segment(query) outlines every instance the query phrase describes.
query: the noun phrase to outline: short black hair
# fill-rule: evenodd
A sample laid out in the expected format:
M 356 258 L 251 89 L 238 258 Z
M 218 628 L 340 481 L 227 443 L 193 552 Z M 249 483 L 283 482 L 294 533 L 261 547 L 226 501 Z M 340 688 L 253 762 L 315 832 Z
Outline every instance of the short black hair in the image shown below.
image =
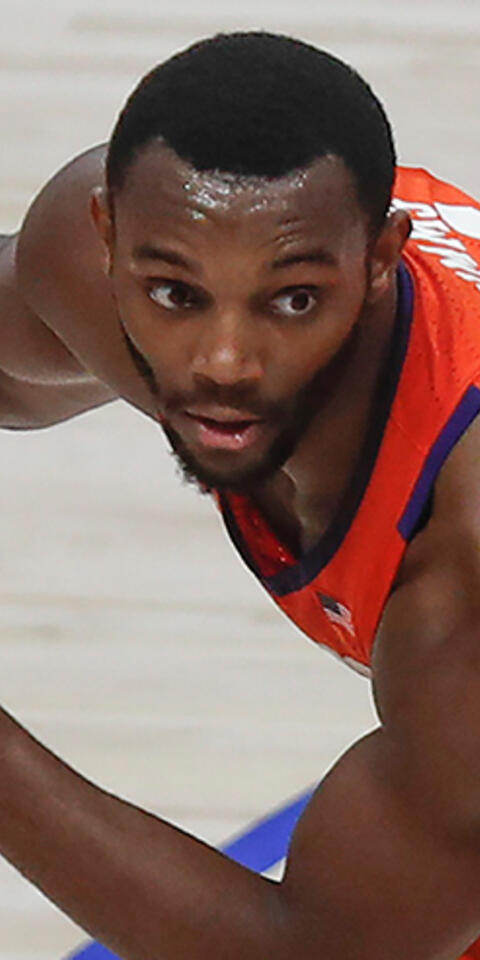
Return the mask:
M 341 158 L 355 180 L 359 202 L 376 230 L 382 224 L 390 204 L 396 159 L 391 127 L 383 107 L 366 82 L 354 69 L 329 53 L 284 35 L 254 31 L 221 34 L 194 44 L 153 69 L 140 82 L 127 101 L 117 121 L 109 145 L 106 169 L 107 188 L 110 203 L 124 184 L 128 170 L 142 148 L 156 138 L 162 138 L 178 156 L 199 171 L 213 170 L 274 179 L 305 167 L 318 158 L 331 154 Z

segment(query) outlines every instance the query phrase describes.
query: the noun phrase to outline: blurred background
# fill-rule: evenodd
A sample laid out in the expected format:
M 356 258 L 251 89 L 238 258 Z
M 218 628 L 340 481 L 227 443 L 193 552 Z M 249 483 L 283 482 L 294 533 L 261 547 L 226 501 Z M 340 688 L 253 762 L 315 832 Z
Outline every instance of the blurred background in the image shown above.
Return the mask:
M 0 580 L 1 701 L 36 735 L 91 779 L 217 844 L 319 779 L 346 746 L 375 723 L 367 683 L 308 642 L 271 604 L 228 544 L 211 503 L 180 483 L 157 428 L 121 402 L 36 434 L 3 432 L 0 486 L 2 517 Z M 1 117 L 0 232 L 15 232 L 33 196 L 54 171 L 87 147 L 108 139 L 115 118 L 128 93 L 147 70 L 190 42 L 222 30 L 264 28 L 293 35 L 325 48 L 352 63 L 372 85 L 393 121 L 401 162 L 425 167 L 478 196 L 480 143 L 478 115 L 480 12 L 478 0 L 325 1 L 243 0 L 241 14 L 234 2 L 176 3 L 117 0 L 3 0 L 0 39 Z M 5 863 L 0 863 L 0 960 L 61 960 L 86 937 Z

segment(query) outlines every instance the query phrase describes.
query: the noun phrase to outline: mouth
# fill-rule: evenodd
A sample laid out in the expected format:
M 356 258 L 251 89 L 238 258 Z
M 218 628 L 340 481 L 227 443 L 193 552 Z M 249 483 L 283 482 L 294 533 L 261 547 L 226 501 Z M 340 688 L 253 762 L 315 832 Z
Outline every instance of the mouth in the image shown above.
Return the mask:
M 219 412 L 214 416 L 208 416 L 190 411 L 186 411 L 186 415 L 194 427 L 195 439 L 202 446 L 206 448 L 239 452 L 245 450 L 256 442 L 261 434 L 263 421 L 259 418 L 241 414 L 235 411 Z

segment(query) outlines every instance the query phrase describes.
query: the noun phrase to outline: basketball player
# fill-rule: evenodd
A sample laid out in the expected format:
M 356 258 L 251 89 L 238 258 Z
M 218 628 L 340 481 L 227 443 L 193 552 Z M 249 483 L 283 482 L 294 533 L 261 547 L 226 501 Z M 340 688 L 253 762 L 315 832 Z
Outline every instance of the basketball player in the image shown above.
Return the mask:
M 5 428 L 43 427 L 122 396 L 159 423 L 186 472 L 217 499 L 234 543 L 275 601 L 310 636 L 372 676 L 380 727 L 349 750 L 323 782 L 295 832 L 283 883 L 263 879 L 166 823 L 100 790 L 42 747 L 5 712 L 0 713 L 0 851 L 74 920 L 127 960 L 449 960 L 480 955 L 480 858 L 480 205 L 420 169 L 397 171 L 390 127 L 378 100 L 355 72 L 334 58 L 293 40 L 265 34 L 236 34 L 202 42 L 156 69 L 140 83 L 121 115 L 108 148 L 99 147 L 78 158 L 48 184 L 33 205 L 19 235 L 5 240 L 1 255 L 1 415 Z

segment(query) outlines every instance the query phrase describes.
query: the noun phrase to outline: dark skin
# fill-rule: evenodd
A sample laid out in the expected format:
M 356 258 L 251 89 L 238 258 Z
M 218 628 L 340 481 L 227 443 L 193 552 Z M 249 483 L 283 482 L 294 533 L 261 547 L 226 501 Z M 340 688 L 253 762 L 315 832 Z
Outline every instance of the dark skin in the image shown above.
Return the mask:
M 326 375 L 316 413 L 288 460 L 263 484 L 254 486 L 254 494 L 276 524 L 287 514 L 289 539 L 305 547 L 329 520 L 351 471 L 363 437 L 380 360 L 392 329 L 395 291 L 390 274 L 408 225 L 404 214 L 393 218 L 367 268 L 368 223 L 356 199 L 350 176 L 337 159 L 323 159 L 300 181 L 286 177 L 271 184 L 232 185 L 208 176 L 189 182 L 189 167 L 160 145 L 150 147 L 135 165 L 116 206 L 115 232 L 101 196 L 94 196 L 93 215 L 107 249 L 117 306 L 127 333 L 149 363 L 158 386 L 158 408 L 194 456 L 196 466 L 217 489 L 263 460 L 294 406 L 293 399 L 320 369 L 328 374 L 333 360 L 353 332 L 360 333 L 354 349 L 331 383 Z M 196 425 L 184 410 L 198 411 L 214 418 L 260 416 L 260 439 L 244 452 L 202 448 Z M 151 256 L 135 257 L 134 250 L 147 245 L 182 259 L 182 266 Z M 318 458 L 324 461 L 324 469 L 318 471 Z M 363 307 L 362 323 L 358 324 L 359 310 Z M 270 411 L 282 411 L 277 419 Z M 186 198 L 185 185 L 192 187 Z
M 295 395 L 319 368 L 326 371 L 356 326 L 360 330 L 332 384 L 326 375 L 313 418 L 289 458 L 253 492 L 270 519 L 296 550 L 307 547 L 325 527 L 351 474 L 371 410 L 372 393 L 395 313 L 395 269 L 409 229 L 405 215 L 390 217 L 373 244 L 349 174 L 338 160 L 324 159 L 307 171 L 302 186 L 293 181 L 229 191 L 223 204 L 222 183 L 194 182 L 194 191 L 181 192 L 191 173 L 159 144 L 141 154 L 116 202 L 113 225 L 101 188 L 103 148 L 87 153 L 47 186 L 29 214 L 21 236 L 9 240 L 1 252 L 2 375 L 1 394 L 3 425 L 17 428 L 47 425 L 121 396 L 155 419 L 167 418 L 198 463 L 225 482 L 268 457 L 274 437 L 287 424 Z M 295 834 L 284 881 L 279 885 L 256 876 L 180 831 L 94 787 L 43 748 L 6 713 L 1 713 L 0 851 L 85 929 L 129 960 L 267 960 L 345 960 L 454 960 L 480 933 L 480 665 L 479 661 L 480 533 L 478 498 L 479 425 L 474 422 L 441 469 L 432 518 L 408 548 L 377 634 L 373 666 L 380 727 L 343 756 L 312 801 Z M 207 415 L 255 414 L 261 422 L 250 445 L 231 450 L 203 443 L 203 427 L 189 415 Z M 133 259 L 133 248 L 149 243 L 177 253 L 177 263 Z M 156 375 L 154 392 L 135 366 L 119 322 Z M 273 266 L 275 262 L 313 249 L 323 257 Z

